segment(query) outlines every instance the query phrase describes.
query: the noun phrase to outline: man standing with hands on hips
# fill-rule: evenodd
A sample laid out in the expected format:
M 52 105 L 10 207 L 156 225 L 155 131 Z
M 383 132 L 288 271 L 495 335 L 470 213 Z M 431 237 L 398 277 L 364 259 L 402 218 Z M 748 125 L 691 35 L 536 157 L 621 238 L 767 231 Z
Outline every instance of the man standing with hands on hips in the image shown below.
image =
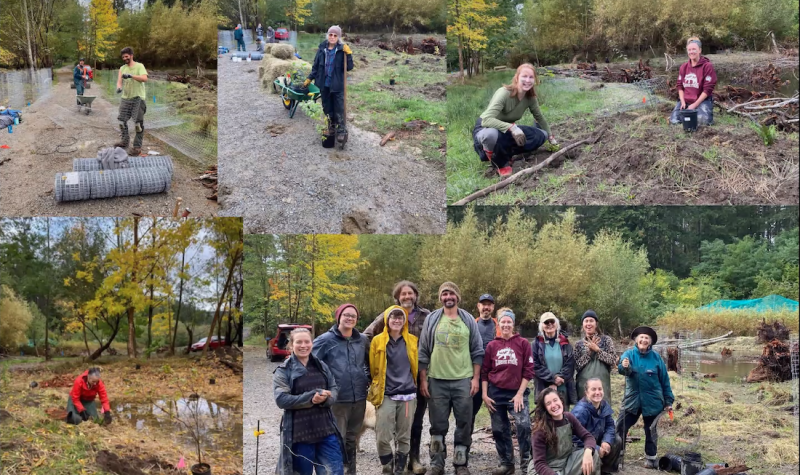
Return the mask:
M 473 316 L 457 306 L 461 299 L 459 288 L 453 282 L 444 282 L 439 289 L 439 299 L 443 307 L 432 312 L 425 320 L 425 324 L 421 333 L 419 349 L 419 375 L 420 392 L 429 399 L 429 417 L 431 425 L 430 457 L 431 465 L 426 475 L 443 475 L 446 455 L 445 438 L 449 428 L 449 419 L 451 407 L 456 421 L 453 463 L 456 475 L 469 475 L 468 460 L 472 429 L 472 398 L 480 389 L 480 371 L 484 353 L 481 337 Z
M 135 125 L 135 136 L 130 155 L 137 156 L 141 153 L 144 129 L 143 119 L 146 112 L 146 91 L 145 84 L 148 79 L 148 74 L 143 64 L 134 61 L 132 48 L 126 47 L 121 50 L 121 57 L 124 64 L 119 69 L 117 84 L 117 93 L 122 94 L 118 118 L 120 130 L 120 141 L 113 146 L 121 148 L 127 148 L 130 140 L 127 121 L 133 118 Z

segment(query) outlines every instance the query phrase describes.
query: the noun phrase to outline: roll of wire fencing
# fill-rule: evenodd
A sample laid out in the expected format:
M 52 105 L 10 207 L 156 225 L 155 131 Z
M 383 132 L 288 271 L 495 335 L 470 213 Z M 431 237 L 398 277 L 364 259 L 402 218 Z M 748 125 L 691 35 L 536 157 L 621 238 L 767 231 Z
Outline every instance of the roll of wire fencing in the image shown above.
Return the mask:
M 249 58 L 256 61 L 262 60 L 264 55 L 258 52 L 251 52 L 235 52 L 231 53 L 231 61 L 234 58 L 240 58 L 245 60 Z
M 144 168 L 128 168 L 112 170 L 76 171 L 55 174 L 54 198 L 56 202 L 78 201 L 85 200 L 151 194 L 168 192 L 171 185 L 172 172 L 167 167 L 148 167 Z
M 231 51 L 236 51 L 237 43 L 234 37 L 234 30 L 218 30 L 218 46 L 226 47 Z M 252 30 L 248 29 L 244 29 L 243 33 L 245 45 L 247 47 L 252 47 L 255 41 Z
M 146 157 L 128 157 L 127 164 L 127 168 L 137 168 L 160 167 L 167 168 L 172 175 L 174 169 L 172 160 L 170 156 L 148 156 Z M 102 169 L 102 164 L 100 160 L 96 158 L 77 158 L 73 160 L 73 171 L 79 172 L 82 171 L 96 171 Z
M 0 72 L 0 105 L 13 109 L 20 109 L 50 94 L 53 85 L 51 68 L 33 70 L 19 70 Z
M 204 166 L 216 163 L 217 153 L 216 94 L 212 104 L 210 99 L 204 103 L 200 97 L 198 86 L 149 77 L 145 84 L 146 96 L 144 103 L 146 108 L 143 121 L 145 131 Z M 104 97 L 113 105 L 119 107 L 122 96 L 116 93 L 117 71 L 112 70 L 95 71 L 95 84 L 102 89 Z M 138 110 L 130 112 L 131 118 L 128 124 L 131 141 L 135 133 L 135 120 Z M 116 126 L 116 113 L 113 124 Z

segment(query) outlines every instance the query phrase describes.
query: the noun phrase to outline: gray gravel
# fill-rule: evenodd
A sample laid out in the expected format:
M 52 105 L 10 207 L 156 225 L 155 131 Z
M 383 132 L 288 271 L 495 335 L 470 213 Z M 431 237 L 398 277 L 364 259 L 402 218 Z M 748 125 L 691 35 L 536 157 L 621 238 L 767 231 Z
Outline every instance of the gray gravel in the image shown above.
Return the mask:
M 244 430 L 244 475 L 255 475 L 255 451 L 256 440 L 253 434 L 259 419 L 264 432 L 259 441 L 259 461 L 258 474 L 274 473 L 280 445 L 279 434 L 279 424 L 282 412 L 275 404 L 272 394 L 272 374 L 279 364 L 267 361 L 264 347 L 244 347 L 244 412 L 243 416 Z M 475 474 L 486 473 L 496 466 L 497 457 L 492 439 L 483 434 L 474 434 L 470 462 L 471 471 Z M 357 456 L 358 474 L 373 475 L 381 473 L 381 468 L 378 458 L 374 431 L 368 430 L 361 439 L 361 451 Z M 423 431 L 422 450 L 423 463 L 427 464 L 429 460 L 427 447 L 430 439 L 428 418 L 426 414 Z M 452 456 L 454 420 L 451 416 L 451 429 L 446 438 L 448 446 L 448 454 Z M 452 465 L 447 465 L 446 474 L 454 473 Z
M 220 216 L 244 216 L 245 233 L 376 233 L 389 234 L 412 233 L 444 234 L 446 226 L 445 174 L 442 167 L 431 165 L 393 145 L 379 146 L 380 136 L 348 124 L 350 136 L 344 151 L 323 148 L 314 122 L 299 109 L 291 120 L 278 97 L 260 88 L 257 69 L 260 62 L 231 62 L 229 54 L 220 57 L 218 65 L 219 83 L 218 109 L 219 131 L 219 188 Z

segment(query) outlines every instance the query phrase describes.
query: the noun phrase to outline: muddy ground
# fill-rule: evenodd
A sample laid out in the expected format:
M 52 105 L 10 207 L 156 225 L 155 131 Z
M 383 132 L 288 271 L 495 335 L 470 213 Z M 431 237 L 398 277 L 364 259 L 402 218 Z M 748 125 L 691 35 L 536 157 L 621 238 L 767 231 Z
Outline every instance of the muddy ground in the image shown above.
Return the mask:
M 143 428 L 139 426 L 149 413 L 130 418 L 118 411 L 125 401 L 145 403 L 155 396 L 149 391 L 157 391 L 155 398 L 162 401 L 180 397 L 179 386 L 202 375 L 202 382 L 194 386 L 201 397 L 221 402 L 241 415 L 242 379 L 227 368 L 211 359 L 185 357 L 130 361 L 124 357 L 104 357 L 99 364 L 108 393 L 114 418 L 112 425 L 99 425 L 90 421 L 72 427 L 61 420 L 73 378 L 87 366 L 76 359 L 47 365 L 15 365 L 3 375 L 1 412 L 3 429 L 0 443 L 2 449 L 3 475 L 20 473 L 43 474 L 69 474 L 88 473 L 112 475 L 184 474 L 188 469 L 176 469 L 182 456 L 188 465 L 195 463 L 194 449 L 182 433 L 171 424 L 159 426 L 146 419 Z M 212 465 L 214 473 L 241 475 L 241 456 L 240 434 L 230 437 L 214 436 L 218 447 L 203 446 L 203 460 Z M 215 385 L 208 384 L 206 377 L 215 377 Z M 29 386 L 35 380 L 37 387 Z
M 71 89 L 71 70 L 61 69 L 56 72 L 58 79 L 50 94 L 41 98 L 23 111 L 23 123 L 15 127 L 12 134 L 3 133 L 0 143 L 9 145 L 10 149 L 0 151 L 0 161 L 11 158 L 0 166 L 0 214 L 6 216 L 126 216 L 136 213 L 143 215 L 171 216 L 177 197 L 183 198 L 183 207 L 190 208 L 193 216 L 206 217 L 216 215 L 217 203 L 206 199 L 209 191 L 194 179 L 206 168 L 172 149 L 149 133 L 145 133 L 143 153 L 152 150 L 173 156 L 174 172 L 172 186 L 168 193 L 63 203 L 56 203 L 54 199 L 54 177 L 57 172 L 71 171 L 73 158 L 96 157 L 98 149 L 112 146 L 119 138 L 116 117 L 119 109 L 107 101 L 99 84 L 87 89 L 85 94 L 99 96 L 93 103 L 91 115 L 79 114 L 75 102 L 75 91 Z M 145 130 L 147 130 L 147 115 L 145 115 Z
M 259 62 L 233 63 L 228 55 L 222 55 L 219 62 L 219 186 L 220 215 L 244 216 L 246 233 L 443 233 L 446 227 L 445 204 L 445 179 L 443 163 L 426 159 L 414 149 L 413 135 L 380 147 L 380 135 L 367 129 L 354 112 L 348 115 L 349 140 L 344 150 L 322 148 L 318 127 L 320 122 L 309 118 L 300 109 L 291 120 L 278 97 L 260 88 L 257 69 Z M 359 80 L 359 65 L 350 77 L 355 85 Z

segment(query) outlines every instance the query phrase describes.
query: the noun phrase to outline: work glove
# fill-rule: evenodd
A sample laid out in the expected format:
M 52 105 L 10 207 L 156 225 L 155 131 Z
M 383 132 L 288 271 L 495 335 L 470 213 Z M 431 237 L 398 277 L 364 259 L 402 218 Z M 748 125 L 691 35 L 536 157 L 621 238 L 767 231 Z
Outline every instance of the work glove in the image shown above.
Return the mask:
M 132 76 L 129 74 L 123 74 L 122 77 L 124 79 L 130 79 Z
M 105 425 L 110 425 L 112 421 L 112 417 L 110 411 L 106 411 L 105 413 L 104 411 L 104 419 L 103 421 Z
M 344 44 L 343 46 L 343 50 L 345 54 L 352 55 L 352 51 L 349 46 L 350 45 Z
M 85 410 L 84 410 L 79 413 L 80 416 L 83 421 L 87 421 L 91 418 L 90 417 L 89 413 Z
M 117 88 L 116 91 L 117 94 L 121 94 L 122 90 L 121 88 Z
M 526 139 L 525 133 L 518 127 L 514 123 L 509 130 L 510 130 L 514 139 L 516 143 L 519 147 L 523 147 L 525 145 Z
M 306 79 L 303 83 L 303 87 L 308 87 L 311 82 L 311 79 Z

